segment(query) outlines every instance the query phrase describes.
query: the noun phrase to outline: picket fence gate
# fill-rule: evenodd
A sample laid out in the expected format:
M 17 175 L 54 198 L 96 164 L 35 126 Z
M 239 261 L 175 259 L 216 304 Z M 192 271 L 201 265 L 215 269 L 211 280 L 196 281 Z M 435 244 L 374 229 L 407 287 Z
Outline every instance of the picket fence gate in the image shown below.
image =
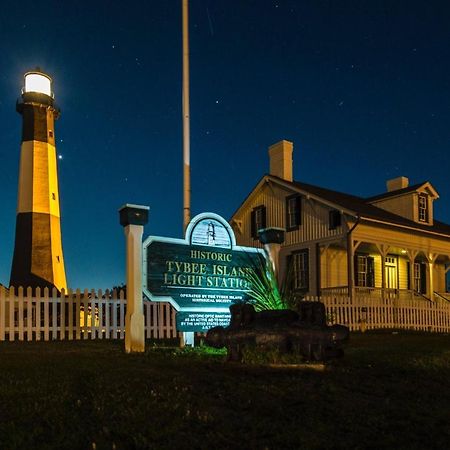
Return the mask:
M 97 339 L 123 339 L 125 334 L 126 299 L 123 291 L 83 290 L 69 291 L 60 295 L 55 289 L 50 293 L 47 288 L 42 290 L 38 288 L 34 294 L 29 287 L 24 293 L 23 288 L 19 288 L 16 293 L 14 288 L 10 288 L 9 292 L 5 289 L 0 289 L 0 341 L 66 340 Z M 147 339 L 164 339 L 177 338 L 175 315 L 175 310 L 169 303 L 165 303 L 144 301 L 145 335 Z
M 425 299 L 388 299 L 360 297 L 353 298 L 341 296 L 323 297 L 306 297 L 305 300 L 314 301 L 321 301 L 325 305 L 328 324 L 340 324 L 348 326 L 352 332 L 364 329 L 397 329 L 423 331 L 442 333 L 450 333 L 450 303 L 444 299 L 429 301 Z

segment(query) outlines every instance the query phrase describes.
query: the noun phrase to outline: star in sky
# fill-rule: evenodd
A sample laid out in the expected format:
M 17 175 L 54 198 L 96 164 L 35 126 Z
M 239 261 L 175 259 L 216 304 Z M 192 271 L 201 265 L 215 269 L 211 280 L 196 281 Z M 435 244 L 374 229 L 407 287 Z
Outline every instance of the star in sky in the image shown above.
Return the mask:
M 290 0 L 247 2 L 214 1 L 190 2 L 192 213 L 208 210 L 229 218 L 268 168 L 267 147 L 283 138 L 294 142 L 294 179 L 355 195 L 368 196 L 379 194 L 385 187 L 385 170 L 379 164 L 385 160 L 394 176 L 405 175 L 414 183 L 429 178 L 441 196 L 435 212 L 437 219 L 450 223 L 448 170 L 449 116 L 450 93 L 446 74 L 450 73 L 448 54 L 450 7 L 439 8 L 414 0 L 401 10 L 392 2 L 365 2 L 364 8 L 355 6 L 358 2 L 301 2 Z M 64 248 L 69 284 L 73 287 L 109 287 L 124 282 L 124 258 L 123 237 L 116 215 L 118 206 L 128 202 L 150 205 L 153 214 L 145 234 L 182 237 L 181 8 L 175 11 L 177 2 L 127 2 L 126 8 L 119 2 L 109 2 L 107 21 L 103 2 L 91 2 L 88 15 L 73 2 L 58 2 L 58 8 L 41 8 L 33 0 L 25 0 L 18 6 L 12 2 L 0 29 L 0 40 L 9 44 L 3 47 L 0 80 L 1 163 L 5 176 L 0 181 L 3 214 L 0 218 L 0 283 L 8 283 L 14 238 L 21 121 L 14 111 L 24 72 L 39 65 L 53 77 L 54 99 L 63 112 L 55 127 L 61 156 L 59 177 Z M 86 234 L 79 224 L 80 210 L 87 216 L 96 214 L 95 232 Z M 55 23 L 57 35 L 41 32 L 42 23 Z M 33 20 L 24 23 L 24 11 L 32 11 Z M 301 13 L 290 11 L 301 3 Z

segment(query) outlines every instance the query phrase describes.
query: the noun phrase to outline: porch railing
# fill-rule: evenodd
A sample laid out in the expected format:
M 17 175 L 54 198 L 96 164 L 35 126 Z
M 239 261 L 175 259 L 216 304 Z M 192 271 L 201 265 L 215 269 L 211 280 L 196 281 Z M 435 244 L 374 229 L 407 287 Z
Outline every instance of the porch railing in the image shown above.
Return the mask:
M 326 308 L 327 320 L 329 324 L 340 324 L 348 326 L 353 331 L 368 329 L 398 329 L 445 333 L 450 333 L 450 302 L 442 301 L 438 302 L 426 301 L 418 298 L 410 299 L 384 299 L 372 297 L 361 297 L 352 298 L 344 296 L 335 296 L 331 297 L 324 296 L 320 297 L 306 297 L 305 300 L 320 301 L 324 303 Z
M 339 286 L 335 287 L 321 288 L 321 295 L 328 296 L 347 296 L 349 295 L 349 291 L 348 286 Z
M 450 303 L 450 293 L 442 293 L 434 292 L 434 297 L 435 301 L 442 301 Z
M 387 288 L 383 289 L 378 287 L 354 287 L 353 290 L 355 298 L 365 297 L 370 298 L 384 299 L 386 300 L 395 299 L 414 300 L 412 299 L 426 300 L 431 301 L 427 297 L 413 290 L 405 289 L 397 289 Z M 331 297 L 338 296 L 336 297 L 349 296 L 349 290 L 348 286 L 337 286 L 339 287 L 321 288 L 321 295 L 327 297 Z

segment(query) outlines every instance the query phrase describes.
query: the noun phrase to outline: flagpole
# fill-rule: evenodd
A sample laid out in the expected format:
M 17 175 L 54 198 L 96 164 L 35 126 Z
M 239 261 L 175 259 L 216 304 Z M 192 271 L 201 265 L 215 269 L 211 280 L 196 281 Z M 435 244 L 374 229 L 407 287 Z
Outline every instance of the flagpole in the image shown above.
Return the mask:
M 191 218 L 190 203 L 191 192 L 190 179 L 190 112 L 189 89 L 189 47 L 188 24 L 188 0 L 182 0 L 182 42 L 183 64 L 182 99 L 183 133 L 183 237 Z M 193 347 L 195 344 L 193 332 L 183 332 L 180 341 L 180 346 L 190 345 Z
M 183 236 L 191 217 L 190 204 L 191 191 L 190 180 L 190 111 L 189 88 L 189 45 L 188 22 L 188 0 L 182 0 L 182 35 L 183 71 L 182 94 L 183 137 Z

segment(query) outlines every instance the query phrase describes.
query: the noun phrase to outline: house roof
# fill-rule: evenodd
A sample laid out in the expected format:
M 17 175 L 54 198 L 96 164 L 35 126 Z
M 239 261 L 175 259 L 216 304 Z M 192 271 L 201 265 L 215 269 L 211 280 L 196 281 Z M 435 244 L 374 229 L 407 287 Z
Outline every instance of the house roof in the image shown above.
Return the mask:
M 392 197 L 400 196 L 408 193 L 416 191 L 423 187 L 427 185 L 431 188 L 433 192 L 437 193 L 430 182 L 424 181 L 424 182 L 409 186 L 405 188 L 400 189 L 384 193 L 374 196 L 367 198 L 366 197 L 366 201 L 371 202 Z
M 372 219 L 413 228 L 420 230 L 446 234 L 450 236 L 450 225 L 444 223 L 436 220 L 433 221 L 433 225 L 428 225 L 420 224 L 375 206 L 369 203 L 373 198 L 366 199 L 332 190 L 300 182 L 292 182 L 292 184 L 304 191 L 308 192 L 355 213 L 361 217 Z M 426 183 L 420 184 L 403 189 L 403 191 L 407 189 L 414 190 Z
M 290 182 L 278 177 L 271 175 L 265 175 L 234 214 L 236 214 L 258 188 L 264 180 L 272 181 L 291 189 L 307 195 L 308 194 L 323 200 L 337 209 L 341 209 L 350 214 L 365 219 L 374 220 L 383 222 L 394 225 L 411 228 L 421 231 L 442 234 L 450 236 L 450 225 L 434 220 L 432 225 L 428 225 L 420 224 L 375 206 L 370 203 L 376 197 L 364 198 L 321 187 L 297 181 Z M 424 186 L 424 182 L 401 190 L 404 191 L 408 190 L 412 191 Z

